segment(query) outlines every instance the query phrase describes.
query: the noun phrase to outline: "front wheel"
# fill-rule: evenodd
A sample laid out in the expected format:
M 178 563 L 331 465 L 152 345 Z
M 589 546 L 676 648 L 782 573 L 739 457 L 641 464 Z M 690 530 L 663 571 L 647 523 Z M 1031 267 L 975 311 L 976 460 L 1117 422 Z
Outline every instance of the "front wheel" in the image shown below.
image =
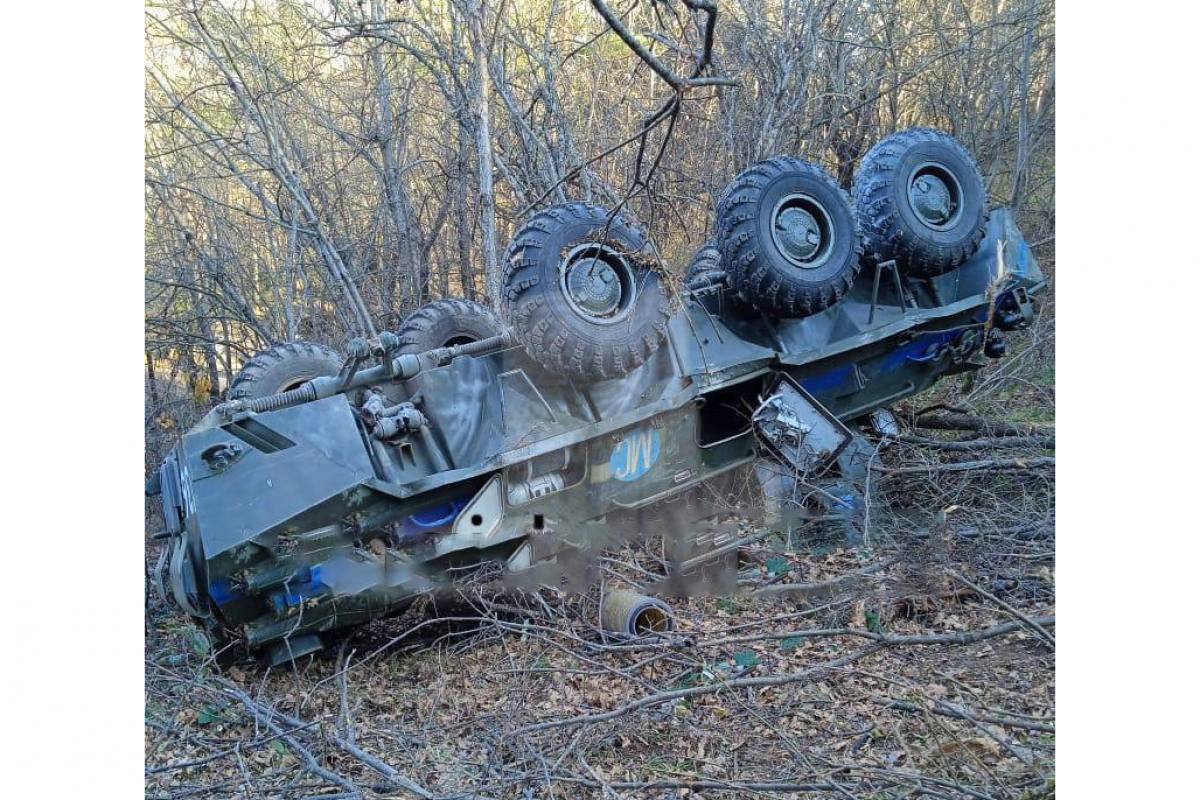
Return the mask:
M 401 343 L 400 354 L 415 354 L 438 348 L 467 344 L 499 335 L 504 330 L 495 313 L 486 307 L 472 301 L 446 298 L 429 303 L 415 310 L 404 320 L 397 333 Z
M 231 383 L 227 395 L 229 399 L 240 399 L 253 400 L 291 390 L 316 377 L 333 376 L 339 373 L 343 360 L 341 356 L 325 346 L 309 342 L 297 341 L 274 345 L 259 353 L 245 363 Z

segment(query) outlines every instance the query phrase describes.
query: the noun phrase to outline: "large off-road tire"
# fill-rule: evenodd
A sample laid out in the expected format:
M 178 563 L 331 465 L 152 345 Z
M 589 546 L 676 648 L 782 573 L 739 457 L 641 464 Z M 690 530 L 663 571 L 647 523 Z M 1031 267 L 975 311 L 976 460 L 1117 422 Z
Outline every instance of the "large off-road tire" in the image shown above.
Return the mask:
M 753 310 L 731 286 L 728 275 L 721 265 L 721 254 L 716 239 L 710 239 L 697 251 L 685 272 L 683 282 L 686 289 L 697 289 L 716 284 L 724 285 L 726 289 L 723 293 L 723 300 L 736 316 L 753 314 Z
M 813 164 L 792 157 L 777 157 L 755 164 L 736 177 L 718 210 L 717 230 L 722 262 L 732 286 L 742 297 L 767 314 L 784 317 L 805 317 L 833 305 L 848 291 L 859 270 L 862 245 L 858 221 L 848 196 L 825 171 Z
M 507 251 L 502 275 L 500 313 L 532 358 L 547 367 L 587 381 L 621 377 L 645 362 L 665 340 L 669 305 L 657 267 L 657 260 L 642 231 L 621 215 L 609 222 L 608 210 L 579 202 L 554 206 L 534 216 L 518 231 Z
M 854 180 L 853 195 L 864 232 L 864 242 L 869 258 L 877 262 L 895 259 L 906 274 L 917 277 L 932 277 L 959 266 L 976 251 L 985 233 L 987 217 L 987 194 L 977 165 L 965 148 L 947 134 L 924 128 L 914 128 L 891 135 L 875 145 L 864 158 Z
M 720 252 L 715 239 L 710 239 L 703 244 L 693 257 L 685 271 L 683 279 L 684 286 L 690 289 L 701 288 L 726 280 L 726 275 L 720 264 Z
M 228 399 L 257 399 L 293 389 L 303 383 L 316 377 L 337 375 L 343 362 L 342 357 L 327 347 L 310 342 L 298 341 L 277 344 L 259 353 L 245 363 L 231 383 L 227 395 Z
M 427 304 L 415 310 L 404 320 L 397 333 L 402 345 L 398 352 L 402 354 L 414 354 L 437 348 L 466 344 L 499 335 L 503 330 L 502 324 L 493 311 L 478 303 L 460 299 L 440 299 Z

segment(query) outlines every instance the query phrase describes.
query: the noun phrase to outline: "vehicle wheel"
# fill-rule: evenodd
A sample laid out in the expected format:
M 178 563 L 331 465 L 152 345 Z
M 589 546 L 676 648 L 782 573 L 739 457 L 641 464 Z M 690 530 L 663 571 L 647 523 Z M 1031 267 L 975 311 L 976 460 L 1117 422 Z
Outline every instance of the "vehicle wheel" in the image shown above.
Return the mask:
M 245 363 L 231 383 L 227 395 L 228 399 L 257 399 L 290 390 L 315 377 L 338 375 L 342 364 L 343 358 L 327 347 L 309 342 L 298 341 L 277 344 L 261 352 Z
M 698 289 L 718 283 L 727 287 L 722 296 L 723 301 L 738 317 L 752 312 L 750 305 L 731 287 L 728 274 L 720 265 L 720 252 L 715 239 L 710 239 L 698 251 L 685 271 L 684 284 L 687 289 Z
M 987 219 L 987 197 L 979 169 L 967 150 L 949 135 L 929 129 L 914 128 L 889 136 L 875 145 L 864 158 L 854 181 L 853 195 L 863 225 L 865 246 L 870 257 L 877 262 L 894 259 L 907 274 L 918 277 L 935 276 L 958 266 L 973 254 L 983 238 Z
M 589 381 L 623 376 L 646 361 L 665 340 L 669 304 L 654 264 L 656 260 L 643 232 L 621 216 L 609 221 L 606 209 L 578 202 L 554 206 L 534 216 L 518 231 L 506 253 L 501 286 L 501 317 L 509 324 L 532 358 L 545 366 Z
M 710 239 L 704 243 L 696 253 L 685 271 L 683 281 L 684 286 L 690 289 L 702 288 L 720 282 L 724 282 L 726 275 L 720 264 L 720 252 L 715 239 Z
M 849 289 L 860 268 L 862 248 L 858 219 L 846 193 L 819 167 L 796 158 L 778 157 L 754 164 L 736 178 L 718 210 L 718 237 L 724 266 L 734 289 L 745 299 L 764 312 L 783 317 L 804 317 L 834 305 Z
M 441 299 L 427 304 L 413 311 L 403 322 L 397 333 L 402 345 L 398 352 L 402 354 L 414 354 L 437 348 L 466 344 L 499 335 L 503 330 L 503 326 L 493 311 L 478 303 L 459 299 Z

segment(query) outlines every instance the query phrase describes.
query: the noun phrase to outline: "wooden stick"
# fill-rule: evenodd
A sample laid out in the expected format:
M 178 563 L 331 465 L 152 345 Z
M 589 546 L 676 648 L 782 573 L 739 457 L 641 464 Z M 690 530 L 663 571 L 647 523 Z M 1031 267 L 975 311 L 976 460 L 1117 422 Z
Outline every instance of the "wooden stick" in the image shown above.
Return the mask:
M 1053 649 L 1056 645 L 1055 638 L 1038 623 L 1012 606 L 980 587 L 952 569 L 945 568 L 946 573 L 963 584 L 997 605 L 1001 608 L 1019 619 L 1042 638 L 1049 643 Z

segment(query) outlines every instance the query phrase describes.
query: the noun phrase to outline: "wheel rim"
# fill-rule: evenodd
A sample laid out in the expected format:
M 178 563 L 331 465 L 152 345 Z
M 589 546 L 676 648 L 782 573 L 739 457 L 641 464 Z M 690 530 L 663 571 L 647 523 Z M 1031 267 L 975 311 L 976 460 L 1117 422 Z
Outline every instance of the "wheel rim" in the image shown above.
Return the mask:
M 771 216 L 771 236 L 777 250 L 791 264 L 802 269 L 816 269 L 829 260 L 835 238 L 829 213 L 820 202 L 807 194 L 789 194 L 777 203 Z
M 908 198 L 910 206 L 919 221 L 933 230 L 944 230 L 955 225 L 962 214 L 962 191 L 959 182 L 951 172 L 939 164 L 927 163 L 919 166 L 912 172 L 908 185 Z
M 600 324 L 612 324 L 624 319 L 633 307 L 637 289 L 633 269 L 625 257 L 606 244 L 588 243 L 573 248 L 563 261 L 560 273 L 560 288 L 564 297 L 573 310 L 587 320 Z
M 465 334 L 460 334 L 449 337 L 442 343 L 441 347 L 450 347 L 459 346 L 472 343 L 478 341 L 477 337 Z

